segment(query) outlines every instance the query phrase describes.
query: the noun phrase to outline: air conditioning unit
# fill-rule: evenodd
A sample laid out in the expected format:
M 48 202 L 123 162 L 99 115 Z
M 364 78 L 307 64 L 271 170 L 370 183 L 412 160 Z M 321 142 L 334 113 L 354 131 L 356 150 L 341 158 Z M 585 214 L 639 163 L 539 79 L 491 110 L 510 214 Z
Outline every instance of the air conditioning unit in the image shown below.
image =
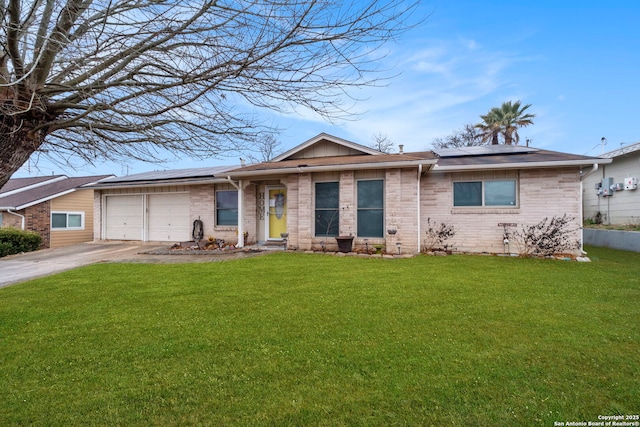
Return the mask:
M 636 190 L 637 188 L 638 181 L 636 177 L 626 177 L 624 181 L 624 190 Z

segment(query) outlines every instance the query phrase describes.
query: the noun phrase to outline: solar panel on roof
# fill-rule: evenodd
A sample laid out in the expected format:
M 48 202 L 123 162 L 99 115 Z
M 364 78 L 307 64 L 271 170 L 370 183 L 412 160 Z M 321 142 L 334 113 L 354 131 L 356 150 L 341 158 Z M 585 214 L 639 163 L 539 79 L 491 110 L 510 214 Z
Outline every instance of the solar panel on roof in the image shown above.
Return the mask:
M 179 179 L 182 178 L 190 178 L 208 176 L 212 176 L 216 174 L 232 168 L 229 166 L 221 166 L 219 167 L 215 167 L 195 168 L 155 171 L 140 173 L 106 180 L 103 182 L 128 182 L 154 180 Z
M 502 145 L 487 145 L 483 146 L 459 147 L 454 148 L 434 149 L 432 150 L 440 157 L 453 157 L 476 156 L 504 154 L 519 154 L 539 151 L 538 149 L 524 146 Z

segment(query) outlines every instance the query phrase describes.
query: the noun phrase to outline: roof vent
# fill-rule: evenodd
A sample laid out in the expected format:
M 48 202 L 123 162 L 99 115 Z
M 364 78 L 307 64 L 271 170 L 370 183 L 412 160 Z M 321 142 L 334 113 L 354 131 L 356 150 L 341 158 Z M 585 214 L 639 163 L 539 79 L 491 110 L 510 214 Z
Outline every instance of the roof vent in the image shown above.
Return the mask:
M 399 144 L 399 154 L 403 154 L 404 153 L 403 148 L 404 150 L 404 146 L 403 144 Z

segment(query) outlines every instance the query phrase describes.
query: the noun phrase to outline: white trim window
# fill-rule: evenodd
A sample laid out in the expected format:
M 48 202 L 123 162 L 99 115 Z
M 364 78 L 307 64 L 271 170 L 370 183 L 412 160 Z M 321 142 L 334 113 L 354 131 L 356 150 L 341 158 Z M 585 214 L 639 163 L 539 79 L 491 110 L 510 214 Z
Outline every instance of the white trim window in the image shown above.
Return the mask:
M 51 212 L 51 230 L 84 230 L 85 219 L 84 216 L 84 212 Z
M 453 183 L 453 203 L 454 207 L 518 207 L 517 192 L 517 179 L 505 179 L 503 180 L 458 181 Z

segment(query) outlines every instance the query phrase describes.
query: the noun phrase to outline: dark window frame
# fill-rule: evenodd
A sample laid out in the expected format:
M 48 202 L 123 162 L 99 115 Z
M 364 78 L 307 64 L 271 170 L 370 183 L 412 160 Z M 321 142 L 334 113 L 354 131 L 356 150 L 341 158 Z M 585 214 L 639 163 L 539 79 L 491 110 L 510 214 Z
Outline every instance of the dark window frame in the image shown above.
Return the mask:
M 508 178 L 504 179 L 491 179 L 469 180 L 453 181 L 453 207 L 458 208 L 516 208 L 519 206 L 518 187 L 518 178 Z M 512 183 L 513 187 L 509 190 L 514 193 L 500 196 L 499 194 L 493 193 L 492 186 L 501 183 Z M 480 194 L 468 194 L 465 198 L 460 192 L 471 193 L 479 188 Z M 494 200 L 505 199 L 509 199 L 508 203 L 499 203 Z
M 315 237 L 334 237 L 339 235 L 339 225 L 340 221 L 339 214 L 339 202 L 340 194 L 339 181 L 321 181 L 314 184 L 314 233 Z M 328 194 L 325 190 L 320 187 L 325 187 L 330 191 L 335 191 L 330 200 L 324 199 L 320 200 L 319 196 Z
M 217 190 L 215 196 L 216 226 L 232 226 L 238 227 L 238 190 Z M 226 203 L 225 196 L 221 197 L 221 193 L 235 194 L 235 206 L 227 205 L 220 206 L 222 203 Z
M 357 230 L 357 237 L 376 238 L 384 238 L 385 202 L 385 183 L 384 179 L 362 179 L 356 181 Z M 373 204 L 364 204 L 369 201 L 369 194 L 366 198 L 360 191 L 365 191 L 365 185 L 373 183 L 379 186 L 380 193 L 378 198 L 374 199 Z M 371 225 L 374 220 L 375 224 Z

